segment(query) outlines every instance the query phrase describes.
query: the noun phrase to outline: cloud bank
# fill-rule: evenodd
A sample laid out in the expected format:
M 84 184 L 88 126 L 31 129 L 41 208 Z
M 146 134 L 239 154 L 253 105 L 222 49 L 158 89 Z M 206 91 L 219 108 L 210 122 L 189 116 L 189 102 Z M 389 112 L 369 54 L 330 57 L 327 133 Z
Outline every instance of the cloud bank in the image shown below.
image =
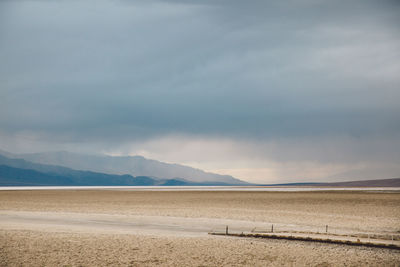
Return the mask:
M 4 149 L 23 152 L 64 149 L 91 153 L 138 154 L 170 162 L 176 162 L 222 173 L 235 174 L 242 179 L 260 182 L 278 181 L 386 178 L 400 176 L 400 74 L 400 4 L 396 1 L 250 1 L 0 1 L 0 146 Z

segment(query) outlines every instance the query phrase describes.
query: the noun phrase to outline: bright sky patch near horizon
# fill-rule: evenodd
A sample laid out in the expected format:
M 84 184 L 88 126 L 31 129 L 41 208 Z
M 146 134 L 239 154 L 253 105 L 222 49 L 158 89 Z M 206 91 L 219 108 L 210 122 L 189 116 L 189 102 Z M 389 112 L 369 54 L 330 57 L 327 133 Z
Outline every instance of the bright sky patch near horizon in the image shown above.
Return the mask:
M 301 0 L 297 1 L 238 1 L 234 0 L 164 1 L 104 1 L 6 1 L 0 1 L 0 148 L 12 152 L 32 152 L 62 150 L 95 154 L 100 153 L 115 155 L 139 155 L 163 161 L 183 164 L 255 182 L 337 181 L 342 180 L 392 178 L 400 176 L 400 1 L 391 0 L 376 1 L 366 0 L 334 1 Z

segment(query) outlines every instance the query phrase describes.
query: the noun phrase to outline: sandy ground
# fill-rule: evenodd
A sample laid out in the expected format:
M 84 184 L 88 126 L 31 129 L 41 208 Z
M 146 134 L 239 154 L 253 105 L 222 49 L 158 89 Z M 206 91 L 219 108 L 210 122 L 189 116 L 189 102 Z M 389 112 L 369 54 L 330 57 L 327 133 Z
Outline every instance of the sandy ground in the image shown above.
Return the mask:
M 400 232 L 400 193 L 332 192 L 143 192 L 101 190 L 93 191 L 0 191 L 0 266 L 94 266 L 121 265 L 144 266 L 148 265 L 199 266 L 337 266 L 400 266 L 400 252 L 394 250 L 277 240 L 264 240 L 211 236 L 206 233 L 212 230 L 223 230 L 226 224 L 231 231 L 248 231 L 252 229 L 268 229 L 272 223 L 276 230 L 298 230 L 323 231 L 327 223 L 331 232 L 350 233 L 366 232 L 398 236 Z
M 186 237 L 164 237 L 131 235 L 72 233 L 58 232 L 54 233 L 31 231 L 8 231 L 0 230 L 0 257 L 2 266 L 114 266 L 122 265 L 141 266 L 159 265 L 164 266 L 303 266 L 400 266 L 399 253 L 382 249 L 371 249 L 307 243 L 271 240 L 266 241 L 247 239 L 203 237 L 196 238 Z

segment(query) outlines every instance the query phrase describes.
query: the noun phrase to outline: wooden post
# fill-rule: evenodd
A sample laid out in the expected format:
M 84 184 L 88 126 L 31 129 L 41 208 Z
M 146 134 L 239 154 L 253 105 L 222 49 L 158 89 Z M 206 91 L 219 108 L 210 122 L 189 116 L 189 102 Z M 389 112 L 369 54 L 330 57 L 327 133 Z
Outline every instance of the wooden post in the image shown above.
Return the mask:
M 271 229 L 271 233 L 273 233 L 274 227 L 273 229 L 273 225 L 272 223 Z
M 326 225 L 326 233 L 328 233 L 328 225 Z
M 228 226 L 226 226 L 226 235 L 228 235 Z

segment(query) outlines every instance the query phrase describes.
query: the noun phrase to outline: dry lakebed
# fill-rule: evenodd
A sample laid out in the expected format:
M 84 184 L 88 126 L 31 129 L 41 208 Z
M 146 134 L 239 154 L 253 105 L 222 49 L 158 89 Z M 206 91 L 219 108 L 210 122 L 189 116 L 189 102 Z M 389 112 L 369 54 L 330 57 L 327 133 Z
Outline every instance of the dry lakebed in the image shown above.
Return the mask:
M 400 250 L 394 249 L 289 240 L 210 235 L 209 232 L 224 233 L 229 227 L 229 233 L 265 233 L 277 235 L 306 236 L 381 243 L 395 246 L 400 245 L 400 191 L 353 191 L 347 190 L 298 192 L 229 190 L 212 191 L 208 190 L 133 190 L 110 189 L 82 190 L 69 189 L 65 190 L 0 190 L 0 266 L 213 266 L 400 266 Z

